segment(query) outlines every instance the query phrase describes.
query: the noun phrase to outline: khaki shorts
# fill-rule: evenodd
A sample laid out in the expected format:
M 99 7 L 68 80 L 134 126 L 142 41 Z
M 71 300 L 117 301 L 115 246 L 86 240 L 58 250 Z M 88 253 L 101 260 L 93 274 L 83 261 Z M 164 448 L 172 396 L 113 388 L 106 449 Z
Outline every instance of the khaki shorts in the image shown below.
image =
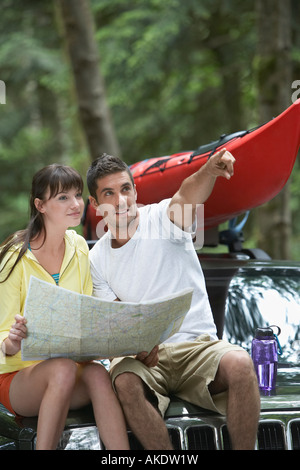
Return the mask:
M 150 389 L 157 399 L 158 408 L 163 416 L 169 404 L 170 400 L 169 395 L 175 395 L 180 398 L 198 406 L 226 415 L 227 392 L 211 396 L 207 386 L 214 380 L 221 359 L 224 354 L 230 351 L 245 351 L 240 347 L 229 343 L 223 340 L 210 340 L 209 335 L 201 335 L 192 342 L 168 343 L 160 345 L 159 352 L 159 364 L 155 367 L 149 368 L 133 357 L 118 358 L 114 359 L 111 363 L 110 371 L 113 383 L 117 376 L 126 372 L 131 372 L 139 376 Z

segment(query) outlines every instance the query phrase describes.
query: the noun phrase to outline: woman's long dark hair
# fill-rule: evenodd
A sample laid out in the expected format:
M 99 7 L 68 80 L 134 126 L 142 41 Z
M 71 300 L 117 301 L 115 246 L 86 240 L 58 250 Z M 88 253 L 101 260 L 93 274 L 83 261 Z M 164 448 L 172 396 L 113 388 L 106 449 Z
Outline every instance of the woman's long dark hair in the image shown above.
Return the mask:
M 30 198 L 30 219 L 26 229 L 18 231 L 7 238 L 0 246 L 0 265 L 9 251 L 13 251 L 12 254 L 20 248 L 17 258 L 6 278 L 0 282 L 6 281 L 13 271 L 16 266 L 27 250 L 30 242 L 42 233 L 44 233 L 44 243 L 46 238 L 46 234 L 43 216 L 36 208 L 35 203 L 35 199 L 45 200 L 47 191 L 49 190 L 48 200 L 54 197 L 60 192 L 69 190 L 75 187 L 81 194 L 83 190 L 83 181 L 79 173 L 71 167 L 57 164 L 52 164 L 38 171 L 34 176 L 32 182 L 32 186 Z M 7 261 L 2 269 L 6 266 Z

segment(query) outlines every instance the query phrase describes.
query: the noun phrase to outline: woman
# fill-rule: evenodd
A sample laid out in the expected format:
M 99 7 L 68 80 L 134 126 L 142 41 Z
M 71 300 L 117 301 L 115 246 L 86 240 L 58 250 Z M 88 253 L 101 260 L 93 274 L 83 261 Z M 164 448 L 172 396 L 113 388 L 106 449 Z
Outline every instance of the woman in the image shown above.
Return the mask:
M 0 401 L 14 414 L 24 416 L 38 415 L 37 442 L 36 449 L 55 449 L 64 428 L 66 417 L 69 409 L 76 409 L 92 402 L 97 426 L 103 442 L 107 449 L 129 449 L 125 423 L 119 403 L 113 391 L 109 374 L 102 365 L 92 362 L 80 364 L 66 358 L 58 358 L 41 361 L 22 361 L 20 351 L 22 339 L 26 337 L 26 320 L 23 316 L 25 301 L 31 275 L 80 293 L 91 295 L 92 285 L 89 268 L 88 248 L 84 239 L 68 228 L 77 226 L 80 222 L 84 205 L 82 197 L 83 182 L 79 174 L 70 167 L 54 164 L 41 169 L 33 178 L 30 204 L 31 218 L 27 228 L 12 235 L 0 246 Z

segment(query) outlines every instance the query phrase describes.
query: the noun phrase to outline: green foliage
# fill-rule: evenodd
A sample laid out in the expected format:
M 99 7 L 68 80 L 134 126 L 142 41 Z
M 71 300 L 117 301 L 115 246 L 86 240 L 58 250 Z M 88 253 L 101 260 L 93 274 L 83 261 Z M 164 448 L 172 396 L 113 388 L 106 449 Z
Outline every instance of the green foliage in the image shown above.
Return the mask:
M 0 201 L 1 207 L 0 230 L 0 241 L 13 232 L 26 226 L 28 219 L 28 201 L 33 173 L 42 167 L 50 163 L 62 161 L 72 164 L 72 146 L 80 141 L 72 136 L 74 124 L 73 99 L 70 92 L 71 79 L 68 62 L 65 58 L 55 21 L 53 6 L 51 2 L 44 2 L 12 0 L 6 0 L 1 4 L 0 31 L 0 79 L 6 83 L 6 105 L 0 105 Z
M 170 154 L 184 150 L 190 150 L 217 138 L 222 134 L 253 127 L 259 124 L 257 116 L 257 48 L 255 0 L 90 0 L 95 22 L 95 36 L 99 46 L 100 68 L 104 77 L 108 101 L 122 152 L 122 156 L 129 164 L 153 156 Z M 6 83 L 6 105 L 0 105 L 0 202 L 1 206 L 0 241 L 8 234 L 24 226 L 28 218 L 27 204 L 32 175 L 39 168 L 49 163 L 59 161 L 75 166 L 84 176 L 89 160 L 86 143 L 77 115 L 77 104 L 73 86 L 73 78 L 65 47 L 57 0 L 47 2 L 32 0 L 2 0 L 0 22 L 0 79 Z M 298 163 L 293 172 L 291 183 L 294 246 L 300 246 L 297 236 L 300 232 L 299 204 L 300 170 Z M 297 20 L 299 16 L 299 2 L 292 0 L 294 10 L 292 30 L 293 46 L 291 59 L 298 74 L 293 79 L 300 79 L 300 38 Z M 247 236 L 255 245 L 257 227 L 252 228 L 250 218 L 246 228 Z M 300 253 L 294 248 L 294 256 L 299 258 Z
M 251 33 L 252 1 L 245 2 L 193 1 L 167 0 L 160 2 L 153 0 L 139 2 L 115 2 L 114 12 L 111 2 L 93 1 L 97 26 L 97 39 L 99 43 L 102 70 L 106 80 L 108 95 L 124 157 L 130 163 L 147 156 L 173 153 L 179 150 L 193 149 L 216 138 L 221 134 L 238 130 L 252 120 L 252 113 L 242 113 L 237 120 L 231 120 L 224 97 L 226 82 L 232 80 L 231 89 L 232 99 L 241 110 L 243 101 L 251 101 L 247 93 L 251 88 L 251 77 L 245 65 L 253 62 L 254 40 Z M 238 12 L 229 8 L 239 3 Z M 237 77 L 241 83 L 235 90 Z M 223 65 L 226 55 L 230 61 Z

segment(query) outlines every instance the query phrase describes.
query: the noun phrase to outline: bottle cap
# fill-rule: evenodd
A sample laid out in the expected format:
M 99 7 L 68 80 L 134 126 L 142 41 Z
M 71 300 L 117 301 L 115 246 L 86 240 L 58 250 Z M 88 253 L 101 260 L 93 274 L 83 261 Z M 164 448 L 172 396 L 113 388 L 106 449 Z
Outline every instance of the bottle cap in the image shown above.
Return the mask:
M 269 327 L 265 327 L 267 328 L 257 328 L 255 334 L 255 336 L 256 338 L 268 336 L 273 336 L 273 330 Z
M 281 328 L 276 325 L 270 325 L 272 326 L 261 328 L 257 328 L 255 334 L 255 338 L 258 338 L 264 336 L 276 336 L 274 333 L 272 328 L 277 328 L 278 330 L 277 334 L 278 336 L 281 332 Z

